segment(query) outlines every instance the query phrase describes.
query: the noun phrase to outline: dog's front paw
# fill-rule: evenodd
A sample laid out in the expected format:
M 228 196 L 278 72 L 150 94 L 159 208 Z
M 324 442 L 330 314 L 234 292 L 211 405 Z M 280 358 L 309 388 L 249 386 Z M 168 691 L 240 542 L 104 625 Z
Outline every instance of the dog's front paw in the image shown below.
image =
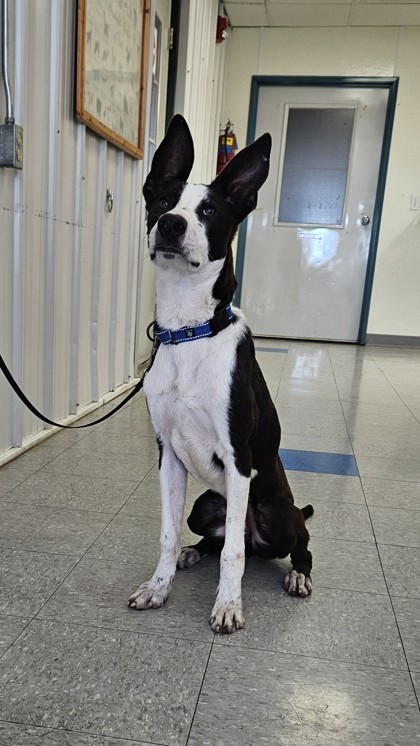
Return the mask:
M 177 568 L 182 569 L 190 567 L 197 563 L 201 559 L 201 555 L 198 550 L 194 547 L 187 547 L 182 548 L 180 555 L 177 562 Z
M 242 600 L 240 598 L 235 601 L 224 603 L 216 599 L 216 602 L 211 613 L 210 621 L 210 625 L 214 632 L 229 634 L 244 627 L 245 621 L 242 609 Z
M 294 595 L 300 597 L 306 597 L 312 593 L 312 581 L 310 576 L 305 576 L 303 573 L 299 573 L 295 570 L 291 570 L 285 578 L 285 587 L 289 595 Z
M 150 580 L 149 582 L 143 583 L 129 599 L 128 602 L 128 606 L 134 609 L 141 610 L 151 608 L 159 608 L 167 601 L 171 587 L 171 583 L 160 583 L 158 584 Z

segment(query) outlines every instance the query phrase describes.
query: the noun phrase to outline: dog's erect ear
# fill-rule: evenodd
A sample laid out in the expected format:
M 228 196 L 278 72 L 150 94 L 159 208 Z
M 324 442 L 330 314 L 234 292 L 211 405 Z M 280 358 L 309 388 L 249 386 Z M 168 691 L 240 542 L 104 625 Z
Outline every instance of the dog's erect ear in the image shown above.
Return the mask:
M 256 207 L 258 191 L 267 178 L 269 170 L 269 160 L 272 140 L 269 133 L 265 133 L 253 143 L 242 150 L 227 164 L 211 185 L 211 188 L 222 192 L 226 202 L 235 214 L 240 222 Z
M 186 182 L 192 168 L 194 160 L 194 149 L 192 137 L 188 126 L 184 118 L 178 114 L 173 117 L 168 126 L 165 136 L 154 155 L 150 172 L 143 187 L 143 192 L 147 205 L 151 204 L 157 196 L 163 192 L 171 182 L 177 181 Z

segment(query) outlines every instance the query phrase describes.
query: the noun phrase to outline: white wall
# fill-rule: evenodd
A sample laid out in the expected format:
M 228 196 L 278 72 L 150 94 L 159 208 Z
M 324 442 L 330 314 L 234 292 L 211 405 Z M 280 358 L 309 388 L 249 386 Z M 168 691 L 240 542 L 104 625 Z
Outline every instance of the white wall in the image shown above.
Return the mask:
M 30 399 L 52 419 L 62 421 L 112 390 L 122 390 L 136 374 L 137 365 L 134 357 L 142 164 L 90 132 L 74 115 L 75 24 L 77 3 L 73 0 L 16 0 L 10 5 L 10 47 L 11 75 L 16 121 L 24 127 L 24 167 L 22 172 L 0 168 L 1 313 L 0 349 Z M 44 430 L 43 423 L 21 406 L 1 376 L 0 453 L 6 461 L 21 445 L 26 446 Z M 115 190 L 114 212 L 108 213 L 105 206 L 106 188 Z M 0 119 L 5 120 L 5 99 L 0 89 Z
M 234 123 L 240 149 L 246 144 L 246 135 L 251 77 L 256 74 L 279 75 L 400 76 L 400 83 L 391 149 L 368 328 L 370 334 L 420 336 L 420 212 L 410 210 L 410 195 L 420 195 L 420 152 L 419 141 L 420 121 L 419 70 L 420 27 L 402 28 L 358 28 L 297 29 L 289 28 L 236 28 L 230 34 L 226 62 L 227 74 L 222 119 L 230 118 Z

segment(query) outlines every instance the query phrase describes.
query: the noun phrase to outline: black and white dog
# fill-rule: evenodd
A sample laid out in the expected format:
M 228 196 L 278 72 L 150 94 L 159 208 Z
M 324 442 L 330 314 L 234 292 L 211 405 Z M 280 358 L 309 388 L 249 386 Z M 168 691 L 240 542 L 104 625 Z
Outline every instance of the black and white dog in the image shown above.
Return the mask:
M 302 597 L 310 595 L 312 558 L 308 548 L 309 535 L 303 520 L 313 513 L 312 505 L 297 509 L 279 456 L 280 428 L 277 414 L 256 359 L 251 333 L 240 310 L 230 307 L 235 289 L 231 243 L 240 222 L 256 207 L 257 193 L 268 176 L 271 135 L 265 134 L 238 154 L 209 186 L 186 183 L 194 161 L 193 141 L 186 121 L 179 114 L 173 118 L 156 153 L 143 190 L 147 206 L 150 256 L 156 267 L 156 313 L 155 336 L 161 341 L 152 365 L 145 377 L 144 390 L 160 450 L 161 519 L 160 558 L 155 574 L 129 598 L 129 607 L 141 609 L 161 607 L 169 595 L 176 569 L 192 566 L 205 554 L 220 552 L 220 582 L 210 621 L 213 631 L 230 633 L 245 626 L 240 592 L 246 554 L 267 558 L 291 556 L 293 568 L 284 580 L 288 593 Z M 203 537 L 196 546 L 180 548 L 180 536 L 188 472 L 210 488 L 197 499 L 187 522 L 192 531 Z

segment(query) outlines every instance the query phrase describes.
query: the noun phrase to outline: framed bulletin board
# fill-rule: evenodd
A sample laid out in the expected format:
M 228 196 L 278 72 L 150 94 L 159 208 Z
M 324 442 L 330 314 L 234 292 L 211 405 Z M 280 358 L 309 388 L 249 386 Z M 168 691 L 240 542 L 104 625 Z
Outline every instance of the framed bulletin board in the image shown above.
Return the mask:
M 136 158 L 143 158 L 144 149 L 145 111 L 150 13 L 150 0 L 78 0 L 77 37 L 76 112 L 77 117 L 98 134 Z

